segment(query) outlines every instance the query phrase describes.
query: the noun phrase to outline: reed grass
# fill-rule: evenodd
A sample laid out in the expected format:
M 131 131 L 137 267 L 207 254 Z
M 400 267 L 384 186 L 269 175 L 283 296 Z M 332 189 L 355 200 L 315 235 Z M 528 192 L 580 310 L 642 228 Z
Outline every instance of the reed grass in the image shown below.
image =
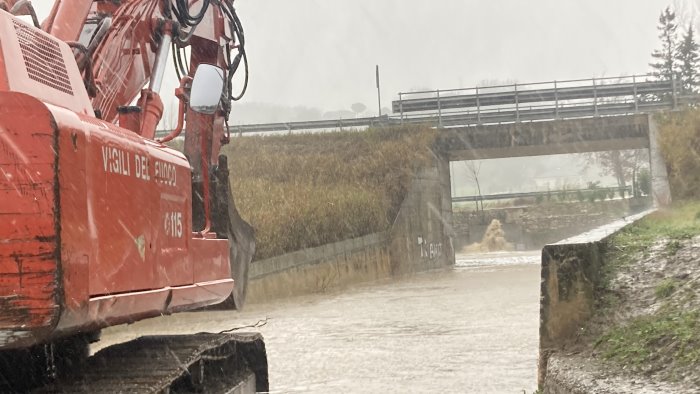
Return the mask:
M 407 126 L 346 132 L 244 137 L 236 138 L 222 150 L 228 156 L 234 194 L 240 214 L 256 229 L 257 248 L 256 259 L 262 259 L 294 251 L 387 230 L 394 221 L 416 171 L 432 162 L 434 156 L 431 151 L 436 135 L 435 131 L 423 126 Z

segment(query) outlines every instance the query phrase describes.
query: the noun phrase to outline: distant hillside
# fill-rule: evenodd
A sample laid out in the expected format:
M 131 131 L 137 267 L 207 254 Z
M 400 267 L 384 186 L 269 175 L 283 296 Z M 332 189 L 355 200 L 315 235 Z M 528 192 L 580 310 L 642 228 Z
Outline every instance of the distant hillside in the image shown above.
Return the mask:
M 415 126 L 396 128 L 372 129 L 362 132 L 346 132 L 235 138 L 223 151 L 228 155 L 235 198 L 241 215 L 255 227 L 258 246 L 256 260 L 389 229 L 405 196 L 415 171 L 432 160 L 431 147 L 436 135 L 431 129 Z

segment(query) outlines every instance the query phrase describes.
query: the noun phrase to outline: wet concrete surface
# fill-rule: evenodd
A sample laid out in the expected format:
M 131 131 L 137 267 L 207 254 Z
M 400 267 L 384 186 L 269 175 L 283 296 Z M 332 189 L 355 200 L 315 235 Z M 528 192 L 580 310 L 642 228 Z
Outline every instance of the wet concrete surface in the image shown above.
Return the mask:
M 216 332 L 269 319 L 265 326 L 254 330 L 265 335 L 268 354 L 271 390 L 281 393 L 386 393 L 390 392 L 405 393 L 532 393 L 536 387 L 539 305 L 539 252 L 489 254 L 477 256 L 457 256 L 457 266 L 452 270 L 426 273 L 399 280 L 368 284 L 339 292 L 314 295 L 265 304 L 250 305 L 243 313 L 216 311 L 177 314 L 104 330 L 102 339 L 93 350 L 146 335 Z

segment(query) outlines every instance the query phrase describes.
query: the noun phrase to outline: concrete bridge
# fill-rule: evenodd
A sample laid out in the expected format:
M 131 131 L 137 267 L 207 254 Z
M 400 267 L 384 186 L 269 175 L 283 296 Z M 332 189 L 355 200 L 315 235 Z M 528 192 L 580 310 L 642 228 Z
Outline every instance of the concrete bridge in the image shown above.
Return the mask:
M 650 81 L 653 76 L 631 76 L 614 78 L 558 81 L 470 88 L 399 93 L 399 100 L 392 102 L 393 113 L 378 117 L 368 117 L 330 120 L 232 125 L 228 131 L 238 134 L 322 130 L 334 130 L 415 123 L 432 125 L 441 128 L 502 124 L 653 113 L 676 108 L 685 104 L 699 102 L 698 97 L 685 95 L 678 91 L 673 81 Z
M 393 110 L 398 113 L 402 122 L 431 118 L 441 130 L 437 145 L 448 161 L 458 161 L 634 149 L 649 149 L 653 194 L 656 203 L 664 205 L 671 201 L 665 165 L 657 145 L 657 128 L 653 118 L 655 112 L 673 110 L 682 105 L 698 102 L 698 95 L 681 95 L 674 81 L 651 81 L 634 76 L 612 80 L 581 80 L 440 91 L 401 93 L 398 101 L 393 101 Z
M 634 149 L 650 149 L 653 194 L 657 203 L 666 204 L 671 200 L 665 167 L 656 143 L 656 126 L 651 115 L 661 111 L 673 110 L 685 105 L 700 102 L 699 95 L 685 95 L 678 90 L 675 81 L 653 80 L 652 76 L 631 76 L 615 78 L 557 81 L 472 88 L 399 93 L 399 100 L 392 102 L 394 114 L 380 117 L 283 123 L 277 123 L 231 126 L 229 132 L 239 134 L 321 129 L 330 130 L 415 123 L 432 125 L 443 130 L 438 141 L 438 150 L 445 155 L 445 162 L 454 161 Z

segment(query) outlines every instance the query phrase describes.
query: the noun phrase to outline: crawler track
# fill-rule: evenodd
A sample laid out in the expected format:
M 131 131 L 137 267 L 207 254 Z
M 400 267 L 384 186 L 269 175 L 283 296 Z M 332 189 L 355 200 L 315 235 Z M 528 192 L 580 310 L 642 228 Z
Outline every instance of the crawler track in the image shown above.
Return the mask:
M 267 361 L 264 343 L 261 334 L 197 334 L 193 335 L 163 336 L 142 337 L 138 339 L 104 349 L 89 358 L 85 367 L 68 381 L 55 383 L 38 391 L 48 393 L 166 393 L 172 392 L 245 393 L 268 390 Z

